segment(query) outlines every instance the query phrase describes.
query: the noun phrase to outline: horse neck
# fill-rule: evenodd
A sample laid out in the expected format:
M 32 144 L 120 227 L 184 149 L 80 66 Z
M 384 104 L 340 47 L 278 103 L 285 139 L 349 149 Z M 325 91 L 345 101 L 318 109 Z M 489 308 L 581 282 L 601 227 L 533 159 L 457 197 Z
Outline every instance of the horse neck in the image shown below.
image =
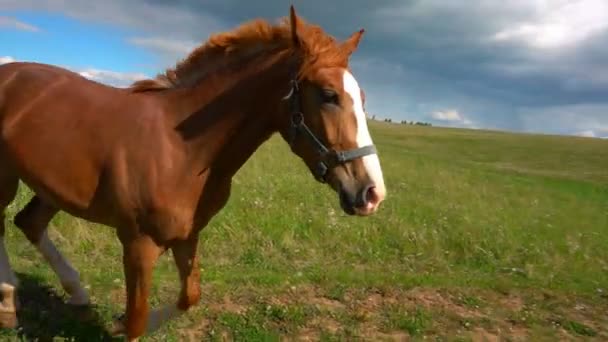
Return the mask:
M 286 107 L 281 100 L 289 90 L 290 72 L 289 54 L 284 50 L 276 53 L 261 55 L 248 61 L 244 67 L 237 67 L 233 71 L 209 76 L 196 86 L 182 91 L 179 96 L 174 97 L 174 103 L 178 103 L 179 110 L 174 111 L 173 122 L 184 142 L 189 157 L 190 167 L 200 171 L 210 169 L 224 176 L 231 177 L 270 136 L 277 131 L 276 116 L 282 114 Z

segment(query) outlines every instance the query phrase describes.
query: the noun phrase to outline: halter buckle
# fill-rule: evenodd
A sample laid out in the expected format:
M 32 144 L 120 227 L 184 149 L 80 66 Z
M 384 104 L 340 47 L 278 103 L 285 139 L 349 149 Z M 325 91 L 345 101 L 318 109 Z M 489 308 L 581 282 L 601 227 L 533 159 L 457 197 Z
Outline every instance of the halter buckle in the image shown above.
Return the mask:
M 317 180 L 321 182 L 325 182 L 325 175 L 327 174 L 328 168 L 326 164 L 322 161 L 321 161 L 317 163 L 315 171 L 315 176 Z
M 296 112 L 292 113 L 291 119 L 291 123 L 293 127 L 297 127 L 303 124 L 304 118 L 303 113 L 299 111 Z

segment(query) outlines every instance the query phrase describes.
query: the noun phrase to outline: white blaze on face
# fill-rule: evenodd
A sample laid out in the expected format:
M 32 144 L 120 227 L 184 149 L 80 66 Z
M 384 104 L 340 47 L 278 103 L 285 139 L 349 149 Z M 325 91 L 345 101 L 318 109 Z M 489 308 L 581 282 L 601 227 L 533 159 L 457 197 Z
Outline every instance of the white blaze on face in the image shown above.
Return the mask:
M 353 109 L 356 120 L 357 128 L 356 137 L 357 147 L 361 147 L 374 144 L 368 130 L 366 116 L 363 107 L 360 88 L 354 76 L 346 69 L 343 76 L 343 84 L 345 92 L 349 94 L 353 101 Z M 383 175 L 378 156 L 377 154 L 363 156 L 363 162 L 365 169 L 371 180 L 375 185 L 377 194 L 382 198 L 384 198 L 386 190 L 383 178 Z

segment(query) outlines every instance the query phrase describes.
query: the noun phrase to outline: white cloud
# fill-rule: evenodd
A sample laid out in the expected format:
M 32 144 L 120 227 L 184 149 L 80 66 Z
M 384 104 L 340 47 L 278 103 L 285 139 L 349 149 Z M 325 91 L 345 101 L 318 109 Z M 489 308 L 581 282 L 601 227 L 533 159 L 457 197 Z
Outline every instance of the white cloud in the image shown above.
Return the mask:
M 175 4 L 156 1 L 136 0 L 131 1 L 119 0 L 90 1 L 80 0 L 1 0 L 3 10 L 24 10 L 60 12 L 69 16 L 89 22 L 101 22 L 145 31 L 150 34 L 163 35 L 184 38 L 198 39 L 206 37 L 211 32 L 225 28 L 224 24 L 216 17 L 187 6 L 182 6 Z
M 453 126 L 472 128 L 478 128 L 472 121 L 461 114 L 458 110 L 454 109 L 448 109 L 446 110 L 439 110 L 431 112 L 429 116 L 432 119 L 448 125 Z
M 198 5 L 198 1 L 188 1 L 178 4 L 169 3 L 160 1 L 140 0 L 110 0 L 98 1 L 76 0 L 0 0 L 2 10 L 54 12 L 79 20 L 86 24 L 103 24 L 121 28 L 135 33 L 136 38 L 125 37 L 129 43 L 144 48 L 148 49 L 158 57 L 154 64 L 155 68 L 162 69 L 173 65 L 190 51 L 186 47 L 196 45 L 191 42 L 203 42 L 211 33 L 229 28 L 229 26 L 217 16 L 193 7 Z
M 179 53 L 181 54 L 188 53 L 198 45 L 198 44 L 192 41 L 186 41 L 166 38 L 156 37 L 145 38 L 139 37 L 129 39 L 129 42 L 135 45 L 145 47 L 151 48 L 159 51 L 173 53 Z
M 576 132 L 575 135 L 583 137 L 589 137 L 593 138 L 597 137 L 596 133 L 592 130 L 583 130 L 585 131 Z
M 126 73 L 90 68 L 77 72 L 82 76 L 95 81 L 113 86 L 122 87 L 130 85 L 132 82 L 143 79 L 148 78 L 148 76 L 142 73 Z
M 153 51 L 165 57 L 165 62 L 171 64 L 175 63 L 176 60 L 184 58 L 188 54 L 199 44 L 190 40 L 171 39 L 162 37 L 135 37 L 128 39 L 128 42 L 136 46 L 142 47 Z
M 12 17 L 4 16 L 0 16 L 0 27 L 7 27 L 13 29 L 21 30 L 23 31 L 38 32 L 42 31 L 39 28 L 35 26 L 24 22 Z
M 144 79 L 150 77 L 142 73 L 126 73 L 107 70 L 103 70 L 94 68 L 80 69 L 67 66 L 60 66 L 78 73 L 82 76 L 89 79 L 105 84 L 118 87 L 125 87 L 138 80 Z M 0 57 L 0 65 L 16 61 L 13 57 L 8 56 Z
M 9 56 L 1 56 L 0 59 L 0 65 L 10 63 L 15 61 L 15 59 L 13 57 Z
M 360 25 L 368 31 L 351 64 L 366 94 L 366 108 L 373 114 L 395 120 L 433 121 L 445 125 L 571 134 L 590 130 L 600 137 L 608 134 L 598 130 L 607 125 L 606 99 L 602 96 L 608 88 L 607 60 L 608 52 L 608 0 L 514 0 L 506 1 L 482 0 L 470 5 L 442 0 L 408 1 L 391 0 L 378 4 L 363 0 L 352 0 L 351 14 L 336 24 L 335 15 L 342 10 L 341 6 L 328 6 L 325 11 L 316 11 L 320 2 L 313 0 L 297 5 L 298 12 L 342 39 Z M 159 57 L 153 68 L 163 69 L 185 55 L 194 42 L 201 42 L 212 32 L 228 29 L 248 18 L 259 17 L 273 18 L 287 14 L 287 8 L 276 7 L 278 0 L 273 0 L 255 5 L 231 0 L 210 0 L 201 5 L 200 1 L 186 0 L 173 4 L 149 0 L 108 0 L 104 2 L 79 0 L 0 0 L 2 9 L 12 10 L 57 12 L 90 23 L 104 23 L 134 32 L 124 38 L 132 45 L 149 51 Z M 90 77 L 123 84 L 134 79 L 80 69 Z M 457 108 L 460 120 L 437 120 L 432 118 L 432 113 L 439 112 L 445 117 L 448 108 Z M 567 116 L 567 111 L 576 111 L 577 115 Z
M 608 139 L 608 131 L 601 132 L 597 132 L 593 130 L 586 130 L 582 131 L 574 133 L 574 135 L 582 137 L 594 138 L 607 139 Z M 607 134 L 604 136 L 602 136 L 602 134 Z
M 522 108 L 517 114 L 521 118 L 522 126 L 522 130 L 530 132 L 547 132 L 561 134 L 568 134 L 601 137 L 608 137 L 608 105 L 602 104 L 593 105 L 587 104 L 577 105 L 558 106 L 547 108 Z
M 463 121 L 463 117 L 461 115 L 458 111 L 453 109 L 448 109 L 450 110 L 436 111 L 430 114 L 431 118 L 432 118 L 439 121 L 450 121 L 454 122 L 454 121 L 458 122 Z
M 540 9 L 536 18 L 532 21 L 513 23 L 508 27 L 501 30 L 493 35 L 493 39 L 497 41 L 522 41 L 535 48 L 557 48 L 577 43 L 582 41 L 593 35 L 601 32 L 608 28 L 608 3 L 604 0 L 538 1 L 530 1 L 530 6 L 534 6 Z

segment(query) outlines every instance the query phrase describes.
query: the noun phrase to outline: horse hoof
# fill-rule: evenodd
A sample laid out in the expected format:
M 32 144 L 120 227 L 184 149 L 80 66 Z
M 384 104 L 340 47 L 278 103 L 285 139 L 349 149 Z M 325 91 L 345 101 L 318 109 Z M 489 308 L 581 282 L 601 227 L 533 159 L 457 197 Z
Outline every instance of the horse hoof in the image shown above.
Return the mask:
M 0 302 L 0 328 L 11 329 L 15 329 L 18 325 L 18 320 L 16 314 L 15 301 L 16 303 L 15 289 L 13 286 L 5 283 L 1 283 L 0 286 L 0 292 L 2 295 L 2 302 Z
M 66 304 L 71 306 L 78 307 L 83 307 L 90 306 L 91 304 L 90 300 L 87 298 L 81 298 L 73 296 L 66 301 Z
M 108 334 L 112 337 L 118 337 L 125 334 L 126 330 L 123 320 L 124 319 L 124 315 L 123 315 L 115 319 L 114 319 L 114 320 L 111 325 L 107 330 Z

